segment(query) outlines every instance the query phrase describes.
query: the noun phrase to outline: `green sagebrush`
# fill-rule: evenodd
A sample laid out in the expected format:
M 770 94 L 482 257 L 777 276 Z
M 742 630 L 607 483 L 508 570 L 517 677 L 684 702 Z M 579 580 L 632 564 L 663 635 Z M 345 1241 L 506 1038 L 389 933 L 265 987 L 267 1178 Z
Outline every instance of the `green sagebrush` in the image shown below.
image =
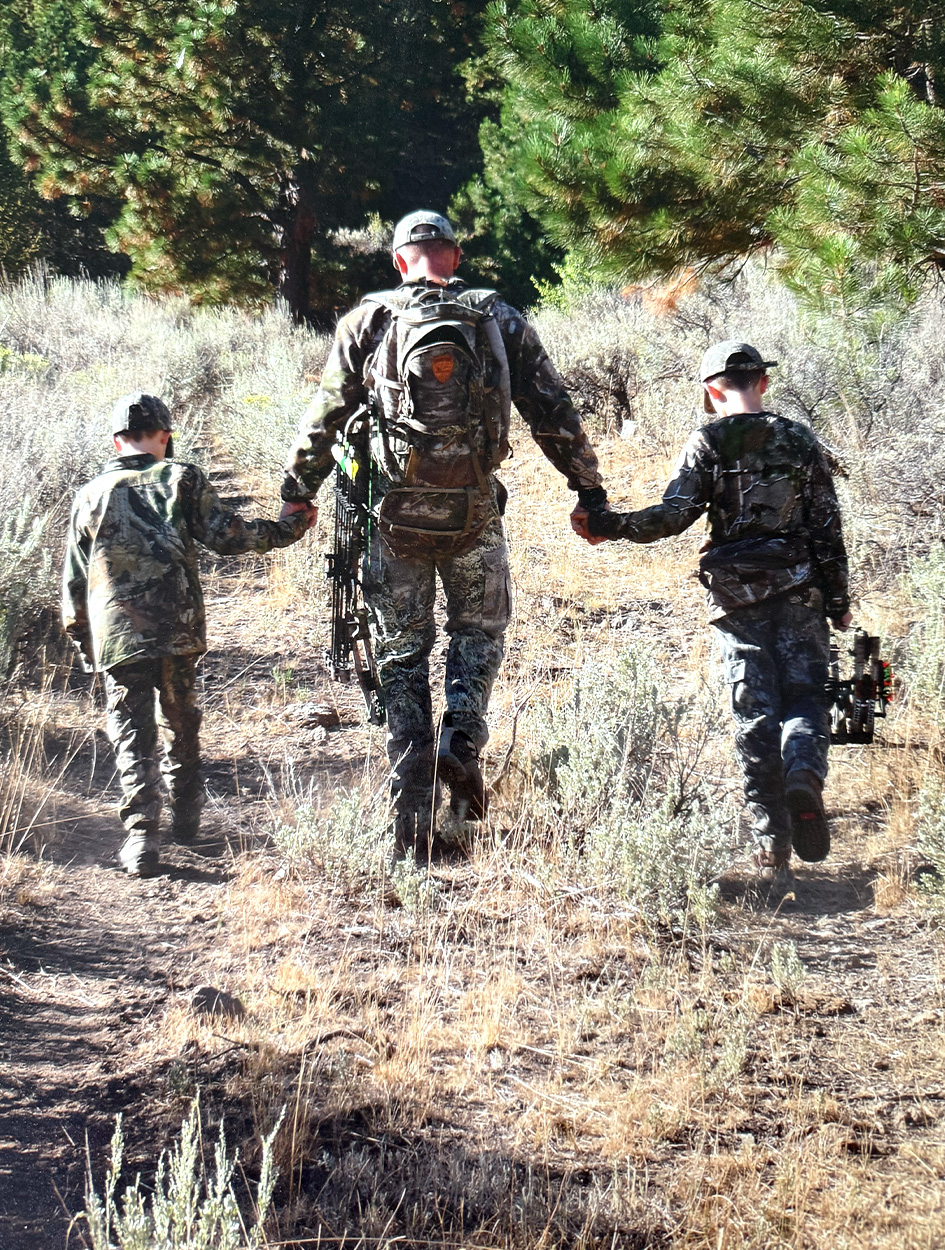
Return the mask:
M 85 1222 L 92 1250 L 255 1250 L 266 1245 L 264 1226 L 278 1174 L 273 1162 L 273 1146 L 283 1115 L 263 1142 L 259 1181 L 253 1219 L 248 1227 L 241 1214 L 231 1186 L 237 1157 L 228 1158 L 223 1125 L 215 1146 L 212 1173 L 206 1173 L 202 1148 L 199 1103 L 196 1099 L 182 1126 L 179 1142 L 160 1157 L 151 1196 L 143 1192 L 140 1174 L 126 1187 L 119 1204 L 115 1197 L 123 1162 L 124 1142 L 121 1116 L 117 1118 L 103 1197 L 96 1191 L 89 1159 L 86 1182 L 86 1209 L 75 1220 Z

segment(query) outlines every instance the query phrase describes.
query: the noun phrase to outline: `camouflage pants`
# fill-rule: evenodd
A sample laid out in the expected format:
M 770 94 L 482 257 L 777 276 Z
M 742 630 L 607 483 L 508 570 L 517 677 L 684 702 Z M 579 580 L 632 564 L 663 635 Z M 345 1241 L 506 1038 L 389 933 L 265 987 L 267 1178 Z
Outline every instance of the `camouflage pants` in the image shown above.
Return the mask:
M 445 665 L 445 696 L 447 723 L 464 731 L 481 750 L 489 736 L 485 718 L 492 687 L 504 654 L 504 634 L 511 615 L 511 592 L 507 550 L 501 518 L 495 512 L 471 551 L 452 558 L 395 554 L 380 533 L 373 529 L 363 571 L 365 600 L 388 723 L 387 751 L 391 767 L 392 791 L 397 811 L 430 815 L 435 807 L 434 772 L 437 731 L 433 718 L 428 662 L 437 636 L 434 614 L 437 575 L 446 598 L 446 633 L 450 638 Z
M 822 779 L 826 777 L 829 740 L 829 714 L 824 688 L 828 673 L 829 629 L 822 609 L 782 597 L 733 612 L 713 623 L 719 637 L 726 680 L 730 687 L 734 719 L 736 752 L 743 772 L 746 802 L 753 817 L 755 839 L 763 850 L 790 849 L 791 825 L 784 798 L 784 778 L 794 770 L 809 770 Z
M 162 802 L 161 773 L 168 788 L 174 832 L 186 836 L 196 833 L 205 796 L 200 764 L 199 735 L 202 714 L 196 699 L 195 654 L 126 663 L 107 670 L 104 676 L 107 700 L 106 731 L 115 752 L 122 793 L 119 815 L 127 831 L 157 836 Z M 157 761 L 159 732 L 164 746 L 160 766 Z

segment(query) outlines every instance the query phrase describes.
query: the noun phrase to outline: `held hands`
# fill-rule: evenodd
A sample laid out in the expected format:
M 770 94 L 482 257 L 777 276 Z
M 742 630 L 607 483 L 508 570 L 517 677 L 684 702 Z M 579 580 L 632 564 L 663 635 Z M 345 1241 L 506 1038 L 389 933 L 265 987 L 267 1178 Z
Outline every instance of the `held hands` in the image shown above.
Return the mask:
M 611 511 L 608 503 L 603 508 L 590 510 L 578 504 L 571 514 L 571 526 L 576 533 L 591 545 L 596 545 L 609 540 L 617 540 L 620 536 L 619 532 L 620 514 Z
M 318 507 L 309 501 L 287 501 L 283 503 L 279 516 L 280 520 L 284 519 L 291 515 L 301 512 L 308 513 L 308 522 L 307 529 L 311 529 L 315 526 L 318 516 Z
M 833 628 L 841 632 L 848 630 L 853 618 L 851 612 L 849 610 L 840 617 L 830 617 Z
M 573 510 L 570 515 L 571 529 L 591 545 L 597 545 L 602 542 L 607 541 L 606 537 L 595 535 L 591 533 L 589 526 L 591 513 L 579 503 Z

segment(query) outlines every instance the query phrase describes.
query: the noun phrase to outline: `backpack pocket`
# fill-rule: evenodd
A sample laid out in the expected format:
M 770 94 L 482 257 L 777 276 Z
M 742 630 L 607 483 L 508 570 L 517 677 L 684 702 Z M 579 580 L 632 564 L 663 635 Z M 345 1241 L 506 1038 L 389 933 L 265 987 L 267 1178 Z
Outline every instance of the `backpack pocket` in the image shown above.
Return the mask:
M 483 492 L 476 487 L 470 486 L 461 488 L 394 487 L 385 494 L 378 507 L 377 526 L 388 545 L 396 554 L 412 555 L 424 554 L 440 557 L 452 557 L 462 554 L 473 546 L 488 523 L 492 510 L 491 494 Z

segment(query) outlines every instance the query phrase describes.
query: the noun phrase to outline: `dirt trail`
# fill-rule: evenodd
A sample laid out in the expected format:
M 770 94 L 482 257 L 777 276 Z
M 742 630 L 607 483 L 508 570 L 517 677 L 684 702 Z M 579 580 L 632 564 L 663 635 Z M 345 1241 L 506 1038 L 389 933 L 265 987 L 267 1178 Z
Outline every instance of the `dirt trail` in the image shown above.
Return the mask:
M 219 566 L 207 585 L 213 635 L 205 669 L 205 741 L 211 801 L 206 824 L 213 837 L 204 854 L 171 847 L 161 877 L 144 882 L 126 879 L 114 861 L 121 830 L 109 812 L 116 794 L 98 708 L 75 679 L 52 698 L 49 769 L 68 752 L 62 723 L 84 726 L 84 738 L 61 783 L 62 833 L 44 846 L 42 864 L 22 853 L 8 876 L 0 902 L 0 1243 L 3 1250 L 45 1250 L 64 1245 L 70 1217 L 82 1207 L 87 1141 L 100 1184 L 104 1154 L 118 1111 L 126 1114 L 129 1165 L 147 1172 L 174 1126 L 168 1093 L 175 1059 L 149 1049 L 150 1023 L 187 1005 L 196 986 L 232 983 L 247 954 L 228 923 L 229 889 L 246 860 L 264 853 L 264 822 L 281 785 L 315 780 L 328 789 L 356 773 L 366 742 L 354 691 L 341 694 L 342 726 L 330 733 L 310 731 L 293 719 L 279 690 L 278 673 L 292 667 L 292 683 L 307 686 L 313 700 L 336 698 L 308 638 L 322 634 L 323 622 L 268 604 L 266 621 L 247 627 L 248 606 L 266 587 L 260 565 Z M 852 1155 L 891 1163 L 912 1142 L 928 1152 L 943 1145 L 945 1023 L 940 944 L 908 895 L 889 908 L 876 907 L 875 872 L 863 867 L 860 849 L 867 828 L 853 817 L 840 822 L 835 853 L 826 865 L 801 869 L 794 893 L 776 904 L 760 898 L 744 865 L 724 880 L 724 924 L 713 939 L 718 950 L 770 953 L 772 943 L 793 943 L 807 974 L 761 1023 L 746 1069 L 754 1090 L 753 1109 L 718 1136 L 778 1137 L 786 1079 L 798 1089 L 821 1089 L 834 1103 Z M 321 938 L 329 959 L 333 942 L 349 951 L 360 939 L 342 911 Z M 472 890 L 473 868 L 452 869 L 455 893 Z M 378 953 L 377 935 L 364 939 Z

